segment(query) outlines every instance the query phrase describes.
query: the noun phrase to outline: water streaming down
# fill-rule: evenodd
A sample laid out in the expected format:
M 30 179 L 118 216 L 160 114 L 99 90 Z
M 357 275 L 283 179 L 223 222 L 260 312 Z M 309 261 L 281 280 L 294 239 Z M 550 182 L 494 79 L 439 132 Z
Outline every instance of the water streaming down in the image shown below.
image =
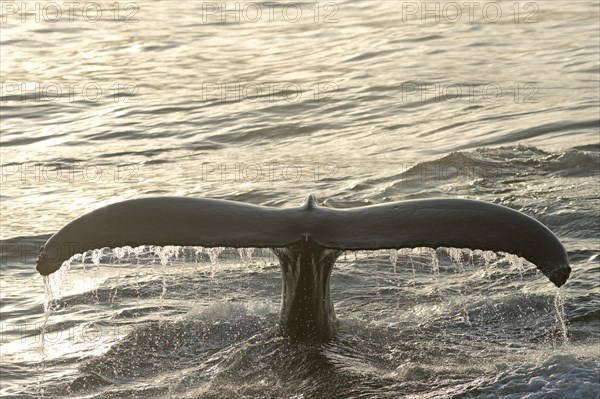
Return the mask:
M 255 248 L 238 248 L 238 252 L 240 257 L 241 264 L 245 266 L 249 266 L 250 265 L 252 260 L 252 256 L 255 250 Z
M 437 250 L 429 248 L 409 248 L 407 249 L 380 251 L 351 251 L 357 254 L 361 254 L 367 258 L 375 259 L 379 256 L 388 255 L 392 273 L 397 274 L 398 253 L 406 254 L 412 270 L 414 286 L 416 273 L 414 261 L 412 255 L 431 258 L 431 274 L 436 275 L 440 273 L 440 260 L 437 254 L 440 250 L 444 252 L 457 274 L 466 274 L 464 252 L 471 261 L 471 266 L 475 267 L 475 261 L 483 260 L 486 269 L 491 267 L 490 261 L 498 259 L 497 254 L 492 251 L 487 251 L 453 248 L 441 248 Z M 85 263 L 85 253 L 74 255 L 62 265 L 58 272 L 44 277 L 45 296 L 44 307 L 44 327 L 54 307 L 50 304 L 61 299 L 60 286 L 70 268 L 73 261 Z M 154 256 L 158 257 L 162 266 L 178 261 L 185 248 L 178 246 L 150 246 L 148 252 Z M 210 260 L 210 275 L 213 280 L 217 275 L 219 260 L 219 255 L 227 248 L 221 247 L 208 248 L 198 247 L 190 247 L 191 253 L 195 254 L 193 260 L 198 263 L 198 255 L 205 252 Z M 568 339 L 567 325 L 563 299 L 560 290 L 557 290 L 553 302 L 557 320 L 565 343 Z M 141 246 L 134 249 L 127 246 L 112 249 L 112 263 L 118 266 L 122 261 L 130 259 L 130 255 L 135 254 L 137 265 L 145 247 Z M 507 263 L 523 277 L 524 266 L 522 258 L 512 254 L 502 254 Z M 249 266 L 252 259 L 254 248 L 242 248 L 237 251 L 241 265 Z M 96 249 L 91 251 L 91 262 L 98 267 L 102 261 L 103 249 Z M 164 272 L 162 272 L 162 290 L 159 297 L 161 304 L 167 291 L 167 285 Z M 460 298 L 462 302 L 466 320 L 470 326 L 468 312 L 464 306 L 466 299 L 461 294 Z M 45 328 L 42 328 L 42 345 L 39 349 L 43 352 L 43 347 Z
M 205 250 L 208 254 L 210 259 L 211 265 L 211 277 L 214 277 L 217 271 L 218 267 L 218 262 L 219 254 L 226 248 L 220 247 L 216 247 L 212 248 L 206 248 Z
M 396 271 L 396 267 L 398 258 L 398 254 L 399 250 L 395 249 L 390 249 L 389 252 L 390 261 L 392 269 L 395 274 Z
M 554 299 L 554 304 L 556 312 L 557 319 L 560 324 L 563 339 L 566 344 L 568 341 L 568 327 L 565 309 L 563 291 L 559 288 Z

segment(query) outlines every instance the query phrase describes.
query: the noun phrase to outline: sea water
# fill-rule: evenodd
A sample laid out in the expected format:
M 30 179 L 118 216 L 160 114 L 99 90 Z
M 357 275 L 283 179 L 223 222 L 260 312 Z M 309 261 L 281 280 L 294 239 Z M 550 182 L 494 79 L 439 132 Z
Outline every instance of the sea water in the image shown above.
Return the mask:
M 7 398 L 69 397 L 214 398 L 370 398 L 597 398 L 599 391 L 599 238 L 598 3 L 591 1 L 482 2 L 470 11 L 463 3 L 427 2 L 439 17 L 427 16 L 421 2 L 343 1 L 286 5 L 281 2 L 240 4 L 241 17 L 215 15 L 212 3 L 158 0 L 127 3 L 99 2 L 100 18 L 94 3 L 74 6 L 72 20 L 65 4 L 60 19 L 51 3 L 28 4 L 25 13 L 13 14 L 12 2 L 3 2 L 0 64 L 2 113 L 1 158 L 0 395 Z M 63 225 L 83 213 L 123 199 L 167 195 L 222 198 L 278 207 L 297 206 L 311 192 L 326 206 L 341 208 L 428 197 L 481 199 L 520 210 L 547 225 L 566 247 L 573 271 L 567 284 L 559 291 L 531 264 L 503 254 L 452 249 L 404 249 L 394 252 L 348 253 L 340 257 L 333 271 L 331 293 L 341 328 L 335 339 L 323 345 L 291 345 L 275 333 L 280 303 L 281 271 L 269 249 L 152 248 L 96 249 L 45 280 L 34 270 L 39 247 Z M 250 22 L 259 7 L 263 17 Z

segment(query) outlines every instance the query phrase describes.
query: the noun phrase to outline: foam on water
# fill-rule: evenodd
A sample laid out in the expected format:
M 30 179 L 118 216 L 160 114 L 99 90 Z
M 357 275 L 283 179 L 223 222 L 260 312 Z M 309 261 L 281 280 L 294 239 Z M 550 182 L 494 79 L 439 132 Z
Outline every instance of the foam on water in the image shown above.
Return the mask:
M 596 398 L 600 389 L 600 384 L 598 378 L 598 365 L 592 361 L 588 361 L 583 364 L 581 360 L 571 354 L 564 355 L 553 355 L 535 363 L 526 364 L 516 368 L 506 364 L 497 364 L 498 374 L 485 390 L 490 393 L 479 393 L 472 397 L 479 399 L 494 399 L 498 397 L 509 399 L 519 399 L 574 398 L 589 399 Z

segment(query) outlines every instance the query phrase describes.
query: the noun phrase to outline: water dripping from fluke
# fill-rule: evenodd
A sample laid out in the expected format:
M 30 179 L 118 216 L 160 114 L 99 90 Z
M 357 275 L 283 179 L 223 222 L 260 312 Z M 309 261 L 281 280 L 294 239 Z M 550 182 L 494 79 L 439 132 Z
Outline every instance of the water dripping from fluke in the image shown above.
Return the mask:
M 223 200 L 170 197 L 146 198 L 115 203 L 85 214 L 65 226 L 47 241 L 38 260 L 37 269 L 43 275 L 53 275 L 76 254 L 91 250 L 91 261 L 98 266 L 103 255 L 102 248 L 125 248 L 111 253 L 119 260 L 132 253 L 139 259 L 141 251 L 130 250 L 149 244 L 164 265 L 179 254 L 181 247 L 196 247 L 196 256 L 208 254 L 211 276 L 216 276 L 219 266 L 219 256 L 226 247 L 237 248 L 243 265 L 252 255 L 245 248 L 271 248 L 280 263 L 283 283 L 279 328 L 281 334 L 294 341 L 327 341 L 336 334 L 337 321 L 329 288 L 330 275 L 337 258 L 345 251 L 369 251 L 387 249 L 392 268 L 397 264 L 400 248 L 432 248 L 431 270 L 438 274 L 441 266 L 434 249 L 443 248 L 460 273 L 464 272 L 464 249 L 510 253 L 509 262 L 521 268 L 520 257 L 530 261 L 557 286 L 564 285 L 570 273 L 567 255 L 561 243 L 548 228 L 529 216 L 506 207 L 485 202 L 461 199 L 431 199 L 404 201 L 349 209 L 322 208 L 311 195 L 301 207 L 281 209 Z M 483 251 L 486 264 L 495 258 Z M 166 292 L 166 284 L 163 279 L 163 297 Z M 49 291 L 55 292 L 54 284 Z

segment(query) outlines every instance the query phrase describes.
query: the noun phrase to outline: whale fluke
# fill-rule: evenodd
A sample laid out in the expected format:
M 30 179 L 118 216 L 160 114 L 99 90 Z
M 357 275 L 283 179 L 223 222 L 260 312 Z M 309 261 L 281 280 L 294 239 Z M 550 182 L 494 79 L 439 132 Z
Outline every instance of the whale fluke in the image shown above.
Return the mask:
M 335 317 L 329 295 L 329 276 L 335 260 L 342 251 L 426 247 L 454 247 L 507 252 L 524 258 L 532 263 L 558 287 L 565 283 L 571 271 L 565 249 L 553 233 L 538 221 L 513 209 L 481 201 L 461 199 L 428 199 L 404 201 L 347 209 L 336 209 L 319 206 L 314 196 L 309 196 L 302 206 L 291 208 L 274 208 L 225 200 L 176 197 L 145 198 L 120 202 L 97 209 L 70 222 L 50 238 L 43 247 L 37 263 L 37 270 L 43 275 L 50 275 L 75 254 L 98 248 L 149 245 L 168 245 L 218 247 L 271 247 L 281 262 L 284 279 L 282 311 L 280 330 L 291 338 L 325 340 L 334 332 Z

